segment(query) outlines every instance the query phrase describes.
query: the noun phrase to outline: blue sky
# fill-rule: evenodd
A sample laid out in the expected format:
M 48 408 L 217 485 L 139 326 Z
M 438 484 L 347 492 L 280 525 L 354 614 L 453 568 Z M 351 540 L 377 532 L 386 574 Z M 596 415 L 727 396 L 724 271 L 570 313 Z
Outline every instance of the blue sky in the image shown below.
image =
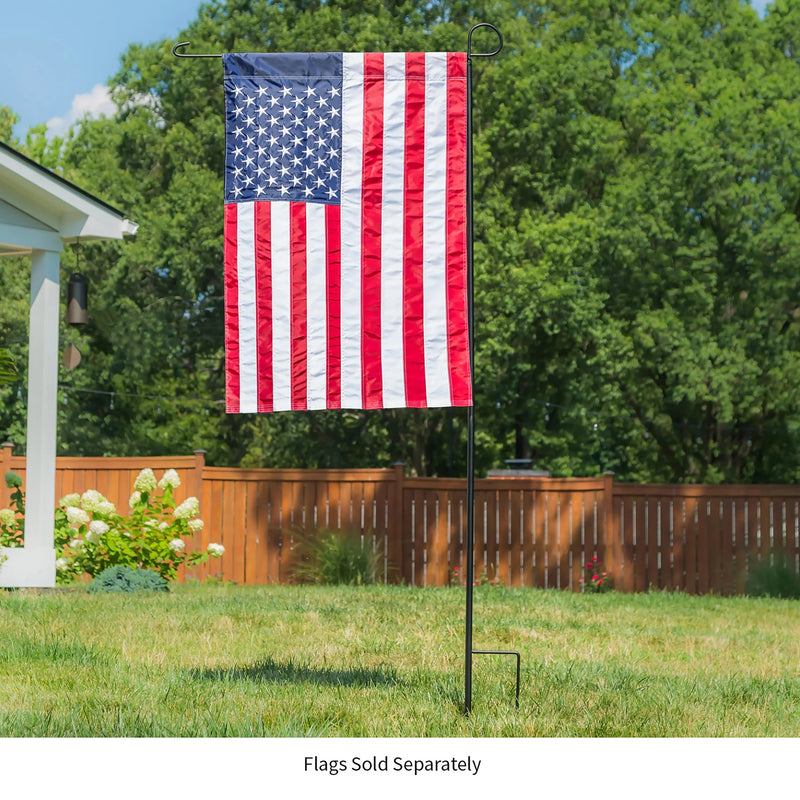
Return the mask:
M 9 105 L 21 118 L 14 132 L 20 137 L 32 126 L 47 122 L 53 134 L 64 134 L 70 123 L 85 113 L 109 113 L 113 111 L 105 86 L 118 69 L 120 57 L 132 42 L 147 44 L 164 38 L 177 40 L 182 30 L 196 17 L 201 0 L 138 0 L 122 3 L 117 0 L 17 0 L 5 4 L 2 12 L 3 42 L 0 48 L 0 105 Z M 752 0 L 752 6 L 762 14 L 768 0 Z
M 138 0 L 123 3 L 118 0 L 17 0 L 3 4 L 2 17 L 3 41 L 0 47 L 0 105 L 9 105 L 21 118 L 14 132 L 20 137 L 31 126 L 60 118 L 64 122 L 52 124 L 59 133 L 76 113 L 107 109 L 108 97 L 102 88 L 117 71 L 120 58 L 131 42 L 146 44 L 166 38 L 173 39 L 196 17 L 201 0 Z

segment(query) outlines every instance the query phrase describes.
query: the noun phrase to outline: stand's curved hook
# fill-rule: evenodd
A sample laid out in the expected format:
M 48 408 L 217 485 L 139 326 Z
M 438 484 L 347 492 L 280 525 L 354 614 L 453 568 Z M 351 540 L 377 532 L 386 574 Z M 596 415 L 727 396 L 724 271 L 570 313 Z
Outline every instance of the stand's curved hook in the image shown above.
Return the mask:
M 503 48 L 503 38 L 499 30 L 493 25 L 489 23 L 483 22 L 477 24 L 471 28 L 468 34 L 468 38 L 467 57 L 492 57 L 498 55 Z M 497 35 L 499 42 L 498 47 L 493 52 L 487 53 L 472 53 L 472 37 L 474 32 L 483 27 L 490 28 Z
M 178 51 L 179 49 L 190 45 L 190 42 L 186 41 L 175 44 L 172 50 L 174 56 L 181 58 L 221 58 L 221 54 L 193 54 L 181 52 Z

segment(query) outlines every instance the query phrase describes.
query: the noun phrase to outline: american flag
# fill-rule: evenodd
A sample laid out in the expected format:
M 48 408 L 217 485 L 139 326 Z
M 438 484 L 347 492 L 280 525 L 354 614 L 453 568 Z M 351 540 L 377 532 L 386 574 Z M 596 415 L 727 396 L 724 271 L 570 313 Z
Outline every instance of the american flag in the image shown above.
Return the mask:
M 466 55 L 457 53 L 295 54 L 235 54 L 223 56 L 226 126 L 224 243 L 225 281 L 226 403 L 229 414 L 297 409 L 467 406 L 472 404 L 467 315 L 466 122 Z

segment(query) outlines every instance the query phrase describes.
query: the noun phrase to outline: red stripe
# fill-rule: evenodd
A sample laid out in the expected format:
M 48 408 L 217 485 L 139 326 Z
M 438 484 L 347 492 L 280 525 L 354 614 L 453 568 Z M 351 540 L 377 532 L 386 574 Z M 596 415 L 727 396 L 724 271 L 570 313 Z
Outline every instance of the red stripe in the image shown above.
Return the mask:
M 424 153 L 425 69 L 425 53 L 408 53 L 406 57 L 405 153 L 404 214 L 403 318 L 404 322 L 403 341 L 406 402 L 408 407 L 425 407 L 427 403 L 425 375 L 424 348 L 423 249 Z
M 257 322 L 258 394 L 258 410 L 261 413 L 273 411 L 272 321 L 272 276 L 271 253 L 271 204 L 267 202 L 255 203 L 255 254 Z
M 341 238 L 340 205 L 326 205 L 327 283 L 327 408 L 336 409 L 341 408 Z
M 226 413 L 239 413 L 240 404 L 238 302 L 237 241 L 237 204 L 233 203 L 224 205 L 224 290 L 225 324 L 226 384 Z
M 448 53 L 447 161 L 446 220 L 448 339 L 448 354 L 452 406 L 468 406 L 472 404 L 472 386 L 470 374 L 467 305 L 467 233 L 466 226 L 467 124 L 466 55 L 462 53 Z
M 293 410 L 307 410 L 307 296 L 306 279 L 307 275 L 306 260 L 306 207 L 304 203 L 290 203 L 290 236 L 291 248 L 290 259 L 291 281 L 291 361 L 292 365 L 291 386 L 291 404 Z
M 382 53 L 370 53 L 364 55 L 364 100 L 362 198 L 362 393 L 364 408 L 382 408 L 381 325 L 381 246 L 383 147 L 383 99 L 384 91 L 383 64 L 384 58 Z

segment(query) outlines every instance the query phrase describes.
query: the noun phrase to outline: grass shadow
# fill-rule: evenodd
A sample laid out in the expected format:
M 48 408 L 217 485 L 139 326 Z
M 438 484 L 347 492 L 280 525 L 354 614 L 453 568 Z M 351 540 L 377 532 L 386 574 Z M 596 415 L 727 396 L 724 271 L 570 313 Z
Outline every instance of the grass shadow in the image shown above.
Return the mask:
M 299 664 L 292 661 L 278 662 L 271 658 L 266 658 L 250 665 L 190 670 L 191 677 L 196 680 L 218 682 L 244 681 L 292 684 L 306 684 L 322 686 L 375 687 L 400 685 L 401 682 L 393 668 L 356 668 L 348 669 L 320 668 L 305 664 Z

